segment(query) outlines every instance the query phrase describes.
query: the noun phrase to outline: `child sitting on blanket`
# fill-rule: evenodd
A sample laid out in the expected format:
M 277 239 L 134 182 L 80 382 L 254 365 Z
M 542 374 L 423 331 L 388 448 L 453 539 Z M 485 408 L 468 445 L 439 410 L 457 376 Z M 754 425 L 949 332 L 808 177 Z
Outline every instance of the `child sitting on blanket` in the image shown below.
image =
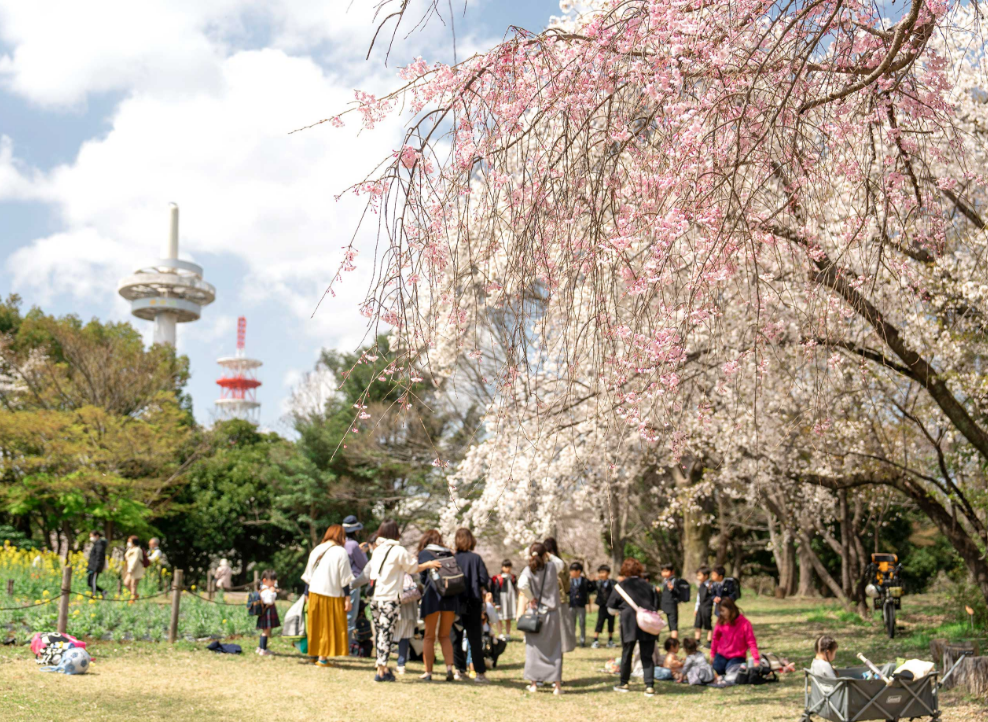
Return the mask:
M 712 667 L 702 652 L 698 650 L 698 643 L 696 639 L 687 638 L 683 640 L 682 645 L 687 656 L 682 665 L 680 672 L 679 681 L 693 685 L 704 685 L 717 682 L 718 678 Z
M 683 664 L 678 655 L 680 644 L 678 638 L 670 637 L 665 640 L 664 647 L 666 653 L 661 666 L 669 670 L 671 674 L 671 678 L 680 682 Z

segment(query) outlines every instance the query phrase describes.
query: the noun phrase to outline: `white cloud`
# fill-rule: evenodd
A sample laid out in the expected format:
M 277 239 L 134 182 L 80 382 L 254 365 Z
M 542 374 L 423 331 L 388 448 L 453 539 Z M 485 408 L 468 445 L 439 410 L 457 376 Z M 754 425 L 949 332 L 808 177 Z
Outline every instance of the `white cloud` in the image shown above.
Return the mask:
M 360 179 L 373 160 L 386 156 L 398 141 L 396 125 L 358 136 L 353 128 L 335 129 L 325 125 L 289 136 L 289 131 L 344 107 L 353 94 L 309 59 L 288 56 L 280 49 L 238 52 L 217 65 L 217 86 L 178 97 L 143 91 L 123 100 L 114 114 L 111 131 L 104 137 L 84 143 L 75 161 L 31 179 L 16 174 L 0 188 L 9 186 L 54 204 L 68 229 L 17 251 L 6 263 L 17 287 L 43 286 L 51 293 L 67 293 L 82 298 L 115 293 L 116 279 L 158 256 L 166 233 L 166 202 L 180 203 L 182 256 L 230 254 L 246 263 L 248 274 L 241 289 L 217 289 L 222 293 L 240 293 L 247 303 L 263 299 L 283 304 L 296 319 L 304 320 L 305 332 L 354 342 L 362 336 L 363 319 L 354 312 L 340 322 L 340 303 L 354 311 L 366 292 L 370 258 L 363 259 L 363 274 L 348 274 L 338 291 L 311 323 L 308 318 L 339 265 L 342 247 L 347 244 L 363 210 L 363 201 L 350 195 L 337 202 L 333 197 Z M 11 165 L 9 144 L 0 147 L 0 180 Z

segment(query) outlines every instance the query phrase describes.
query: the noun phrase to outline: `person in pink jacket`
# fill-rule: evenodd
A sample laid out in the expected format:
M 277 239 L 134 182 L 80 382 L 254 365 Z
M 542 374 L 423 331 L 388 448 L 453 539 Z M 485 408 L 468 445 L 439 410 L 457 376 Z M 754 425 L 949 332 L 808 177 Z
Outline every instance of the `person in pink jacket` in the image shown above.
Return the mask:
M 760 661 L 759 652 L 751 623 L 741 613 L 733 599 L 724 597 L 720 605 L 720 614 L 713 632 L 711 648 L 712 666 L 717 675 L 724 675 L 728 667 L 736 664 L 745 663 L 747 653 L 750 649 L 755 664 Z

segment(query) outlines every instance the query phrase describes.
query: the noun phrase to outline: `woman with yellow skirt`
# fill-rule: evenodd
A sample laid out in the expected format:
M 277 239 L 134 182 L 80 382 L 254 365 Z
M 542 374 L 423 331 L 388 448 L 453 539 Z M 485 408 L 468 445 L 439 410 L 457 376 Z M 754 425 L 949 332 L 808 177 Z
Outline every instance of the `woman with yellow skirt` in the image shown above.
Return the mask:
M 348 656 L 347 612 L 350 608 L 350 586 L 354 580 L 348 555 L 345 550 L 345 533 L 342 526 L 337 524 L 328 528 L 321 543 L 311 551 L 302 580 L 308 584 L 307 617 L 308 655 L 316 659 L 316 665 L 324 667 L 332 666 L 330 658 Z

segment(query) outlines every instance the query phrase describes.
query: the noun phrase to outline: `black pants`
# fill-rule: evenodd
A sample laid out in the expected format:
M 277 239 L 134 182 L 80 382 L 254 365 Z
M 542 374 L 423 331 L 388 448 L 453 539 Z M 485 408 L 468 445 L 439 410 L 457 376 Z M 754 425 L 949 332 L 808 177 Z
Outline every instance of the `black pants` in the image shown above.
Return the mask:
M 471 659 L 477 674 L 483 676 L 486 672 L 486 666 L 483 651 L 483 628 L 480 603 L 475 602 L 466 606 L 452 629 L 451 639 L 453 646 L 455 668 L 462 673 L 466 671 L 466 653 L 463 649 L 463 639 L 465 635 L 471 648 Z
M 87 571 L 87 586 L 93 596 L 105 594 L 105 590 L 98 586 L 98 577 L 100 572 Z
M 606 608 L 602 606 L 598 610 L 598 615 L 595 627 L 595 635 L 599 636 L 603 630 L 605 622 L 606 622 L 608 629 L 608 637 L 613 639 L 615 622 L 615 617 L 607 612 Z
M 633 641 L 622 643 L 622 653 L 620 669 L 620 680 L 622 685 L 629 683 L 631 677 L 634 648 L 637 643 L 640 653 L 644 676 L 645 687 L 654 687 L 654 662 L 653 657 L 656 640 L 654 636 Z

